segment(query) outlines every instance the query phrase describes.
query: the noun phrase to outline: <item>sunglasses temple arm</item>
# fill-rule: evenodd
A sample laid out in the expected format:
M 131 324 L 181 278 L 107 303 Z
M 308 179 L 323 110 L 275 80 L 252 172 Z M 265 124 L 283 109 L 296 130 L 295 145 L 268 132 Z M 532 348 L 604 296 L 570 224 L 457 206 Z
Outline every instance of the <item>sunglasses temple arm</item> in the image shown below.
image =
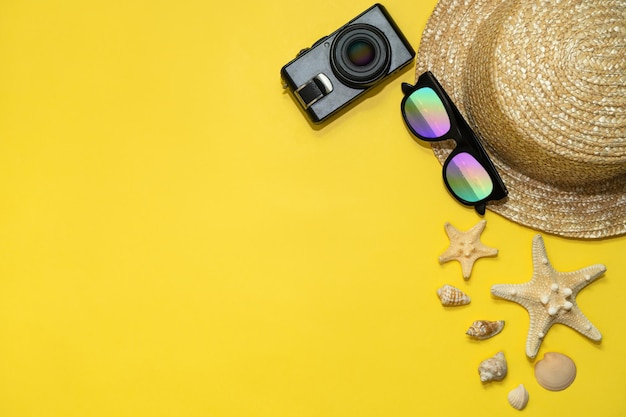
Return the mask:
M 405 82 L 401 84 L 401 89 L 403 93 L 404 94 L 406 95 L 412 92 L 415 88 L 416 87 L 408 83 Z

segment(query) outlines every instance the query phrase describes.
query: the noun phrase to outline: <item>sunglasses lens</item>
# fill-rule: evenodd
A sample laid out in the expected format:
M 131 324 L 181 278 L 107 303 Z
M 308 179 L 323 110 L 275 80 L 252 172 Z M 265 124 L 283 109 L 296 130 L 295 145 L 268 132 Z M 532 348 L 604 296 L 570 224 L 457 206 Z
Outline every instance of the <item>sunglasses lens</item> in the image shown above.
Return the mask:
M 448 163 L 445 173 L 446 178 L 451 189 L 455 195 L 468 202 L 474 203 L 482 200 L 489 196 L 493 189 L 493 183 L 488 173 L 482 165 L 471 155 L 465 152 L 462 152 L 455 155 Z
M 404 109 L 406 120 L 412 130 L 424 138 L 438 138 L 446 134 L 450 129 L 450 120 L 443 104 L 441 100 L 434 90 L 428 87 L 423 87 L 411 93 L 407 98 Z

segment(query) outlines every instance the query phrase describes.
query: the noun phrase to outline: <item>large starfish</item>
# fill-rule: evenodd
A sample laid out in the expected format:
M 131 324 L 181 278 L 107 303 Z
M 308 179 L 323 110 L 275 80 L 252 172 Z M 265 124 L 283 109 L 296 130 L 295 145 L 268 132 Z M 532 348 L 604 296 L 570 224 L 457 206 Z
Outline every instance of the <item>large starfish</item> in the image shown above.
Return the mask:
M 461 265 L 463 276 L 466 280 L 470 277 L 473 265 L 478 258 L 497 255 L 499 250 L 485 246 L 480 240 L 480 236 L 486 225 L 486 221 L 482 220 L 469 230 L 465 232 L 460 231 L 449 223 L 445 223 L 445 230 L 450 241 L 450 245 L 444 253 L 439 258 L 439 263 L 444 263 L 453 260 L 457 260 Z
M 532 359 L 536 357 L 541 343 L 552 325 L 559 323 L 570 327 L 587 337 L 595 341 L 600 341 L 602 337 L 600 332 L 594 326 L 583 314 L 576 303 L 576 296 L 582 289 L 602 275 L 606 270 L 605 264 L 597 264 L 571 272 L 560 272 L 555 270 L 548 260 L 544 242 L 541 235 L 536 235 L 533 240 L 532 248 L 533 274 L 531 281 L 520 284 L 503 284 L 491 286 L 491 293 L 496 296 L 519 304 L 529 311 L 530 325 L 526 343 L 526 355 Z

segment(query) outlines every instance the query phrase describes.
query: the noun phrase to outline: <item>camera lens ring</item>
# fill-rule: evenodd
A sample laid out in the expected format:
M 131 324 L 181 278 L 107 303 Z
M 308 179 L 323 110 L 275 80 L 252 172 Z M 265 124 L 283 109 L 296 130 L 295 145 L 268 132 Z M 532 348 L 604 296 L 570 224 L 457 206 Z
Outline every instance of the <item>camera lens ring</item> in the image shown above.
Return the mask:
M 366 88 L 371 86 L 387 74 L 391 61 L 391 48 L 388 40 L 381 30 L 371 25 L 362 23 L 348 26 L 336 36 L 331 47 L 330 62 L 334 73 L 343 83 L 355 88 Z

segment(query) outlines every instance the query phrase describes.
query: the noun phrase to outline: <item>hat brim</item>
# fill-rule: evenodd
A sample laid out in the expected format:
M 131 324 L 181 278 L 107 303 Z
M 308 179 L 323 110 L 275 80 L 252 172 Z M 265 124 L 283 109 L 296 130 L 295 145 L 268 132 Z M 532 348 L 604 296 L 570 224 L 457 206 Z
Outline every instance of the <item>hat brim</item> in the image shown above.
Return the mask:
M 505 200 L 488 204 L 486 208 L 518 223 L 548 233 L 567 237 L 591 239 L 604 238 L 626 234 L 626 176 L 622 175 L 608 181 L 574 189 L 563 189 L 558 186 L 540 181 L 523 174 L 502 160 L 490 149 L 489 144 L 482 141 L 509 191 L 509 195 Z M 475 40 L 480 26 L 503 2 L 498 0 L 439 0 L 423 32 L 417 58 L 416 77 L 428 70 L 432 71 L 470 124 L 473 122 L 467 116 L 463 85 L 469 48 Z M 442 164 L 455 145 L 452 141 L 433 143 L 433 152 Z

